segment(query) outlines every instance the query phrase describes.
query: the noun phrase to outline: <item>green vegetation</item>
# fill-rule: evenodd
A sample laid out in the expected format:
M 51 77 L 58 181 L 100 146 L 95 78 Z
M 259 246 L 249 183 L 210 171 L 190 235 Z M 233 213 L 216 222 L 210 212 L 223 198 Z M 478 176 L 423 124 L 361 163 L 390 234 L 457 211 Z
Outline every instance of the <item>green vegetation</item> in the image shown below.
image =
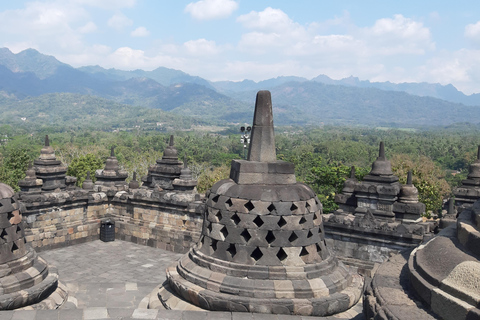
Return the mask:
M 480 129 L 467 125 L 457 125 L 436 130 L 424 130 L 408 131 L 383 128 L 379 130 L 363 128 L 335 127 L 330 126 L 307 128 L 277 128 L 276 145 L 278 159 L 293 162 L 296 168 L 297 179 L 311 185 L 324 205 L 325 213 L 335 209 L 334 196 L 342 190 L 344 181 L 348 176 L 352 165 L 356 166 L 356 175 L 359 180 L 369 172 L 371 164 L 377 157 L 379 142 L 384 140 L 387 158 L 391 160 L 393 170 L 399 177 L 401 182 L 405 183 L 408 170 L 413 170 L 415 184 L 419 190 L 420 200 L 426 204 L 428 210 L 435 212 L 441 208 L 442 200 L 449 197 L 452 189 L 466 176 L 469 164 L 475 159 L 477 147 L 480 143 Z M 14 127 L 0 125 L 0 136 L 8 135 L 7 142 L 0 147 L 0 180 L 18 189 L 17 180 L 24 178 L 28 163 L 37 157 L 44 141 L 44 134 L 49 132 L 51 145 L 55 150 L 57 158 L 70 167 L 67 174 L 76 176 L 80 186 L 88 172 L 103 167 L 113 145 L 119 161 L 129 173 L 130 178 L 135 170 L 139 177 L 146 174 L 149 166 L 162 156 L 170 134 L 156 131 L 129 131 L 111 132 L 82 130 L 78 131 L 54 132 L 39 130 L 34 134 L 10 135 L 15 132 Z M 228 177 L 230 160 L 243 158 L 243 149 L 235 126 L 220 134 L 181 131 L 175 133 L 175 145 L 182 160 L 185 155 L 192 172 L 199 179 L 198 191 L 204 192 L 219 180 Z

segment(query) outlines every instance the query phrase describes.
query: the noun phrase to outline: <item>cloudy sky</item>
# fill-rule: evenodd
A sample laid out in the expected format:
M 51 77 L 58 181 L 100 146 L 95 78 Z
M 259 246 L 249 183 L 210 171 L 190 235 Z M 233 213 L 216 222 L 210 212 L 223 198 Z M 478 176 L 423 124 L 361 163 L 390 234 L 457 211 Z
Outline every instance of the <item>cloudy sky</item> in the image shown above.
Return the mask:
M 335 79 L 353 76 L 372 81 L 450 83 L 467 94 L 480 93 L 480 6 L 477 1 L 434 1 L 352 0 L 346 1 L 292 0 L 204 0 L 198 1 L 168 0 L 60 0 L 26 1 L 0 1 L 0 47 L 6 47 L 16 53 L 28 48 L 34 48 L 73 66 L 98 65 L 107 68 L 152 70 L 160 66 L 178 69 L 211 80 L 236 80 L 251 79 L 257 81 L 279 76 L 295 75 L 310 78 L 323 74 Z

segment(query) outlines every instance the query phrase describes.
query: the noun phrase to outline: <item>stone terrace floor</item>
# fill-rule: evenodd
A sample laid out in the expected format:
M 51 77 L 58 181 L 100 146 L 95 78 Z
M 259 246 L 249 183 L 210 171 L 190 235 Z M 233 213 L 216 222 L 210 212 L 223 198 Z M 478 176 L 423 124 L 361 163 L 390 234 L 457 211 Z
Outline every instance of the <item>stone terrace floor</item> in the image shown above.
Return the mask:
M 221 312 L 202 312 L 188 311 L 154 310 L 145 309 L 148 295 L 165 280 L 165 268 L 177 260 L 183 255 L 159 249 L 139 245 L 118 240 L 111 242 L 103 242 L 98 240 L 87 243 L 39 253 L 49 263 L 58 267 L 61 282 L 67 287 L 69 296 L 68 301 L 58 310 L 32 310 L 0 311 L 0 320 L 58 320 L 119 319 L 145 319 L 202 320 L 214 319 L 223 320 L 295 320 L 320 319 L 336 320 L 345 319 L 364 320 L 361 302 L 345 313 L 329 317 L 308 317 L 260 314 Z

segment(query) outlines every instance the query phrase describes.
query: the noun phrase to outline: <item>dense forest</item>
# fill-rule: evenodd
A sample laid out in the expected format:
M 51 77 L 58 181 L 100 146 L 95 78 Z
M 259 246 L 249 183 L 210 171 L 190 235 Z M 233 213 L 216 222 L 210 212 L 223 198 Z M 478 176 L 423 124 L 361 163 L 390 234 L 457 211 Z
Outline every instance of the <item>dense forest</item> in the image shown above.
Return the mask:
M 377 157 L 379 142 L 384 140 L 387 158 L 392 162 L 392 168 L 404 184 L 408 170 L 413 170 L 415 184 L 419 190 L 420 200 L 426 203 L 428 210 L 435 213 L 442 207 L 442 201 L 450 197 L 452 189 L 467 175 L 469 164 L 475 160 L 477 147 L 480 143 L 480 128 L 466 124 L 436 129 L 421 130 L 378 129 L 328 126 L 320 127 L 276 127 L 276 147 L 278 159 L 293 162 L 296 168 L 297 180 L 306 182 L 314 188 L 323 204 L 326 212 L 333 210 L 336 206 L 333 200 L 336 193 L 340 192 L 352 166 L 356 167 L 357 178 L 361 178 L 369 172 L 371 164 Z M 33 134 L 15 134 L 15 128 L 5 125 L 0 127 L 0 133 L 3 138 L 0 150 L 0 181 L 7 183 L 18 191 L 18 180 L 24 178 L 29 163 L 39 156 L 46 134 L 50 134 L 50 142 L 55 150 L 57 158 L 70 167 L 67 174 L 77 176 L 79 185 L 85 180 L 86 172 L 102 168 L 112 146 L 119 161 L 132 177 L 134 171 L 140 176 L 146 175 L 149 166 L 161 157 L 170 133 L 154 131 L 130 131 L 110 132 L 85 130 L 61 132 L 51 132 L 47 129 L 37 131 Z M 220 133 L 208 133 L 197 131 L 175 131 L 175 142 L 180 158 L 186 157 L 189 166 L 199 181 L 198 190 L 202 193 L 216 181 L 228 176 L 230 160 L 243 157 L 244 152 L 237 129 L 233 127 Z

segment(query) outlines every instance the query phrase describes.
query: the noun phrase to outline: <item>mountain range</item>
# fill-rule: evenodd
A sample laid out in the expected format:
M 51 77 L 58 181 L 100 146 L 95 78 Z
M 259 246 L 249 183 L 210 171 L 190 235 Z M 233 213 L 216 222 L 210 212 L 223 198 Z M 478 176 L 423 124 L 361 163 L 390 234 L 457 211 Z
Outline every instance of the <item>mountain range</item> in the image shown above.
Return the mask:
M 90 117 L 95 117 L 96 112 L 110 101 L 120 105 L 130 105 L 132 110 L 155 109 L 203 121 L 222 123 L 241 123 L 251 121 L 255 94 L 258 90 L 267 89 L 272 92 L 276 125 L 317 125 L 321 123 L 357 125 L 392 126 L 412 127 L 444 125 L 460 122 L 480 123 L 480 94 L 465 95 L 453 86 L 427 83 L 409 83 L 371 82 L 352 77 L 339 80 L 334 80 L 322 74 L 312 79 L 290 76 L 274 78 L 258 82 L 247 80 L 238 82 L 228 81 L 214 82 L 177 70 L 160 67 L 151 71 L 138 70 L 128 71 L 91 66 L 75 68 L 30 48 L 14 55 L 8 48 L 0 48 L 0 98 L 0 109 L 8 113 L 9 108 L 27 108 L 26 100 L 35 105 L 35 98 L 50 102 L 49 107 L 54 115 L 62 106 L 53 102 L 52 94 L 64 94 L 64 98 L 71 94 L 78 100 L 80 96 L 89 96 L 80 99 L 99 107 L 79 109 L 75 112 L 88 112 Z M 7 124 L 8 118 L 2 116 L 0 121 Z

